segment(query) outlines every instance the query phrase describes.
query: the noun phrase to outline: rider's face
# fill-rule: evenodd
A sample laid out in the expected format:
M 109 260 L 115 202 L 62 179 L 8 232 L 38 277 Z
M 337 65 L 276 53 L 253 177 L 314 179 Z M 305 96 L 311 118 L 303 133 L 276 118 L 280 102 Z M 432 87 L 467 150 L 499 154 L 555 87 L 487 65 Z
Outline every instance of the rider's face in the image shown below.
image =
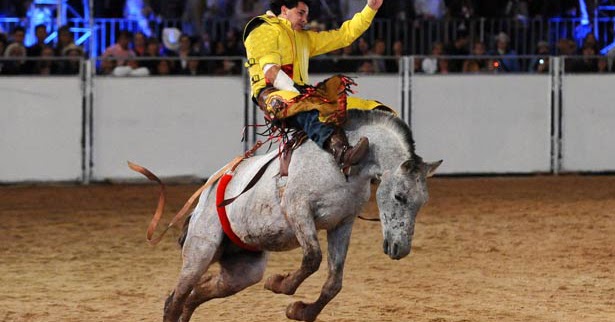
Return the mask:
M 305 25 L 307 24 L 308 19 L 309 9 L 307 5 L 303 2 L 298 2 L 294 8 L 290 9 L 285 6 L 282 6 L 281 11 L 281 16 L 285 18 L 290 21 L 292 26 L 293 30 L 303 30 Z

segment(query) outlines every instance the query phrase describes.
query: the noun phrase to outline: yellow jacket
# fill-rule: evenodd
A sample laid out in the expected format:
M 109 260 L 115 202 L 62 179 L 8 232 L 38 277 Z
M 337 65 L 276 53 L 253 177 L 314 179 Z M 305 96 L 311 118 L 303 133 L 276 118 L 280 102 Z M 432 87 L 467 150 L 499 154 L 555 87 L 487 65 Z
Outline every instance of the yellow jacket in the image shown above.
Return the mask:
M 252 93 L 255 97 L 266 84 L 263 68 L 266 64 L 274 64 L 286 67 L 292 67 L 292 75 L 289 68 L 284 68 L 295 83 L 300 85 L 309 84 L 308 72 L 309 58 L 330 52 L 349 45 L 368 29 L 377 12 L 366 5 L 362 11 L 354 15 L 352 19 L 344 22 L 339 29 L 321 32 L 307 31 L 297 31 L 293 30 L 290 22 L 286 19 L 273 16 L 264 15 L 256 17 L 249 22 L 246 26 L 243 37 L 248 59 L 247 67 L 251 78 Z

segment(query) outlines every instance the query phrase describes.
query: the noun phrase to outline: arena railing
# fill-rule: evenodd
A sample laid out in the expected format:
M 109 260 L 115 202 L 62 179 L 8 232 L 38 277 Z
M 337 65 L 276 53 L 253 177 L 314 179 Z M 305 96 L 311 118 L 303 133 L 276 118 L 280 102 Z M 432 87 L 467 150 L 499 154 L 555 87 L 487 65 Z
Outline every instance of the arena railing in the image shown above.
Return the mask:
M 545 41 L 551 45 L 554 53 L 559 53 L 555 45 L 561 39 L 574 39 L 580 48 L 584 34 L 580 33 L 581 18 L 556 18 L 544 19 L 536 18 L 526 19 L 500 18 L 496 19 L 486 18 L 473 18 L 471 19 L 448 19 L 436 20 L 414 19 L 397 20 L 389 19 L 376 19 L 364 36 L 372 44 L 377 39 L 384 39 L 387 45 L 387 54 L 391 54 L 392 44 L 398 40 L 402 41 L 404 53 L 411 54 L 426 55 L 430 54 L 433 43 L 438 42 L 449 44 L 459 37 L 461 33 L 466 33 L 470 43 L 483 42 L 489 48 L 493 48 L 495 37 L 502 31 L 510 37 L 510 47 L 523 56 L 535 54 L 538 42 Z M 117 32 L 123 30 L 138 31 L 142 29 L 137 20 L 106 18 L 95 18 L 94 23 L 95 32 L 94 56 L 98 56 L 107 47 L 115 43 Z M 189 32 L 193 35 L 200 35 L 207 33 L 212 41 L 225 41 L 228 32 L 232 30 L 240 34 L 245 20 L 228 18 L 205 19 L 201 31 Z M 606 46 L 614 40 L 613 31 L 615 24 L 615 17 L 599 17 L 591 21 L 597 26 L 593 31 L 600 44 Z M 155 19 L 147 21 L 147 26 L 153 37 L 159 37 L 165 27 L 175 27 L 181 30 L 193 30 L 194 26 L 187 21 L 179 19 Z M 67 21 L 72 28 L 76 41 L 80 39 L 86 48 L 90 48 L 89 26 L 85 20 L 73 18 Z M 0 18 L 0 32 L 8 33 L 16 26 L 26 23 L 25 19 L 13 18 Z
M 481 124 L 481 132 L 493 129 L 483 117 L 494 117 L 511 131 L 496 134 L 512 133 L 527 128 L 540 137 L 542 145 L 533 147 L 532 153 L 541 153 L 541 166 L 513 164 L 502 158 L 503 165 L 498 168 L 464 168 L 472 163 L 467 159 L 459 159 L 458 168 L 450 168 L 449 173 L 475 173 L 587 171 L 615 171 L 612 165 L 615 160 L 600 138 L 612 131 L 615 120 L 609 116 L 610 91 L 615 79 L 615 74 L 575 69 L 582 63 L 609 63 L 608 58 L 597 56 L 548 56 L 548 69 L 543 73 L 508 73 L 496 71 L 472 72 L 429 75 L 418 70 L 421 62 L 434 57 L 424 56 L 384 57 L 370 56 L 353 58 L 331 57 L 320 58 L 312 67 L 322 67 L 326 59 L 358 62 L 377 59 L 399 64 L 397 72 L 375 73 L 348 70 L 347 74 L 357 79 L 359 96 L 381 100 L 397 109 L 401 118 L 412 125 L 418 136 L 431 137 L 434 125 L 441 126 L 446 132 L 450 117 L 442 119 L 443 113 L 454 112 L 467 121 L 474 115 Z M 4 146 L 1 153 L 14 162 L 2 168 L 25 175 L 20 177 L 0 175 L 0 181 L 45 180 L 70 180 L 81 173 L 81 181 L 104 180 L 107 176 L 91 172 L 104 164 L 110 170 L 122 166 L 106 159 L 96 166 L 94 156 L 113 152 L 113 146 L 123 140 L 110 142 L 108 137 L 97 135 L 96 129 L 114 130 L 129 126 L 146 112 L 161 113 L 170 120 L 159 125 L 172 134 L 174 124 L 184 124 L 186 113 L 198 113 L 205 123 L 209 119 L 201 114 L 203 109 L 211 109 L 227 118 L 231 112 L 232 129 L 228 137 L 219 138 L 239 146 L 238 133 L 242 125 L 260 124 L 262 116 L 251 100 L 249 83 L 245 68 L 240 68 L 240 73 L 221 77 L 212 74 L 182 75 L 147 77 L 106 77 L 95 72 L 96 61 L 102 64 L 103 59 L 81 61 L 80 73 L 63 79 L 43 76 L 21 75 L 0 78 L 8 93 L 3 98 L 3 110 L 9 115 L 3 123 L 7 130 L 6 142 L 15 142 L 15 146 Z M 58 165 L 57 176 L 43 176 L 39 171 L 46 167 L 24 168 L 30 164 L 19 161 L 40 159 Z M 494 56 L 442 56 L 437 59 L 461 62 L 502 58 Z M 200 63 L 233 62 L 243 67 L 241 57 L 196 58 Z M 315 68 L 310 78 L 314 83 L 338 71 Z M 44 136 L 22 135 L 26 119 L 29 127 L 41 126 Z M 441 151 L 429 151 L 449 143 L 441 142 L 421 149 L 437 156 Z M 544 56 L 515 56 L 521 61 L 539 61 Z M 106 142 L 107 150 L 96 150 L 96 137 Z M 250 130 L 244 148 L 251 145 L 257 137 Z M 111 123 L 105 123 L 97 113 L 111 113 Z M 182 148 L 182 141 L 168 141 L 182 151 L 189 151 L 189 147 Z M 147 106 L 139 98 L 139 92 L 148 91 Z M 524 111 L 523 118 L 507 114 L 512 110 Z M 179 58 L 159 57 L 158 61 L 173 61 L 179 65 Z M 584 148 L 589 145 L 591 155 L 574 152 Z M 149 146 L 142 148 L 157 150 L 156 140 Z M 48 149 L 56 145 L 65 149 L 57 152 Z M 143 121 L 144 130 L 157 131 Z M 49 58 L 41 62 L 66 60 L 61 58 Z M 228 107 L 243 104 L 243 111 Z M 71 129 L 66 133 L 55 135 L 55 131 Z M 1 65 L 17 59 L 1 59 Z M 128 119 L 124 119 L 118 111 L 126 111 Z M 550 132 L 554 143 L 547 144 Z M 534 118 L 533 112 L 541 113 L 539 119 Z M 179 106 L 191 112 L 174 110 Z M 35 61 L 19 57 L 16 61 Z M 549 155 L 552 159 L 551 164 L 545 162 Z M 467 153 L 456 157 L 468 158 Z M 82 169 L 71 169 L 81 164 Z M 593 139 L 584 140 L 587 134 Z M 74 158 L 83 158 L 81 163 Z M 448 156 L 455 154 L 448 150 Z

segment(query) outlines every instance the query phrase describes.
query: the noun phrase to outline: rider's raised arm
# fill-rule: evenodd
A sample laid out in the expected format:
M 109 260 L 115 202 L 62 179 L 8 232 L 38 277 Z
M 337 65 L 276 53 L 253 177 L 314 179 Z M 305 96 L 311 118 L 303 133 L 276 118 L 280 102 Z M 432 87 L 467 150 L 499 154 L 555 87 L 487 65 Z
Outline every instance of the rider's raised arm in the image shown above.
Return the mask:
M 363 10 L 355 14 L 352 19 L 345 21 L 339 29 L 327 31 L 319 32 L 308 31 L 308 35 L 310 42 L 310 57 L 316 56 L 330 52 L 334 50 L 348 46 L 364 33 L 368 29 L 376 14 L 377 10 L 382 3 L 382 0 L 369 0 Z

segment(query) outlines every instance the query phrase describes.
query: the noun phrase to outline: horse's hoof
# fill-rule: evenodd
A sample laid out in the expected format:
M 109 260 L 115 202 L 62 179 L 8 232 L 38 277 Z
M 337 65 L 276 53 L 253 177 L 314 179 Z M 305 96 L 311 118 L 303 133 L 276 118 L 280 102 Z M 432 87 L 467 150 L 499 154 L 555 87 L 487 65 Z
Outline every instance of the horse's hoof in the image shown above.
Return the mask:
M 308 307 L 308 304 L 298 301 L 291 304 L 287 307 L 286 314 L 287 318 L 300 321 L 304 321 L 311 322 L 316 320 L 317 314 L 310 314 Z
M 284 280 L 290 275 L 288 274 L 284 275 L 276 274 L 271 276 L 266 280 L 265 285 L 264 284 L 265 289 L 269 290 L 277 294 L 283 294 L 290 295 L 294 294 L 294 290 L 290 290 L 284 287 Z

